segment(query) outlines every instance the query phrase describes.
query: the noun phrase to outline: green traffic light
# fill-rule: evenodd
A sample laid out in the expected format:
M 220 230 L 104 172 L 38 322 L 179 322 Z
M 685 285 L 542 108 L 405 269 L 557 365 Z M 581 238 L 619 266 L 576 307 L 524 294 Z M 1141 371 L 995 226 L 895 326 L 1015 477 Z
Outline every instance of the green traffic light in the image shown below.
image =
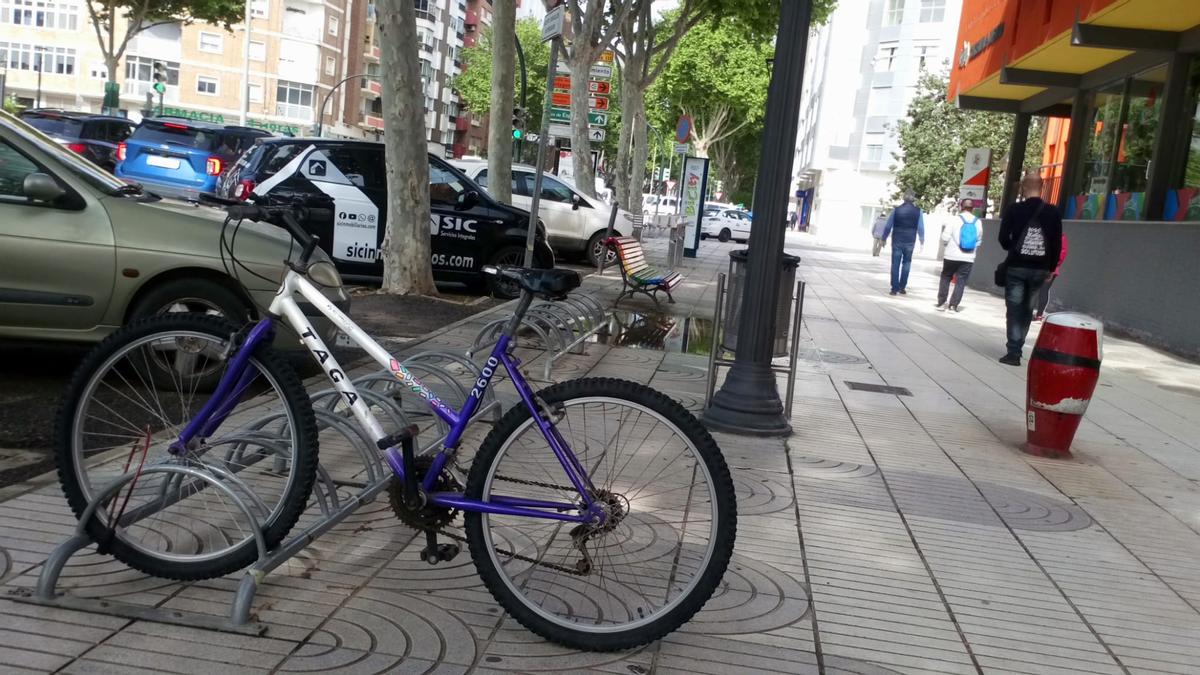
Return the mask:
M 166 87 L 164 83 L 160 82 L 153 83 L 153 89 L 160 94 L 165 92 Z
M 512 135 L 515 140 L 520 140 L 523 136 L 523 131 L 519 129 L 513 129 Z

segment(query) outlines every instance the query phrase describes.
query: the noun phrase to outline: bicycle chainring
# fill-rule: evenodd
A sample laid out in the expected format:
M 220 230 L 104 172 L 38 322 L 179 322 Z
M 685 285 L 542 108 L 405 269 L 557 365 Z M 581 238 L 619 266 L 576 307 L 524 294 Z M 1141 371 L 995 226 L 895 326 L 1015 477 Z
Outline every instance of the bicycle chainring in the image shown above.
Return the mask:
M 401 522 L 418 530 L 440 530 L 450 524 L 458 515 L 457 509 L 435 506 L 425 503 L 415 509 L 406 503 L 403 482 L 395 478 L 388 487 L 389 502 L 394 513 Z M 438 492 L 446 491 L 461 492 L 463 487 L 448 469 L 443 469 L 433 486 L 433 491 Z M 433 456 L 422 456 L 415 458 L 418 480 L 422 482 L 427 472 L 432 468 Z

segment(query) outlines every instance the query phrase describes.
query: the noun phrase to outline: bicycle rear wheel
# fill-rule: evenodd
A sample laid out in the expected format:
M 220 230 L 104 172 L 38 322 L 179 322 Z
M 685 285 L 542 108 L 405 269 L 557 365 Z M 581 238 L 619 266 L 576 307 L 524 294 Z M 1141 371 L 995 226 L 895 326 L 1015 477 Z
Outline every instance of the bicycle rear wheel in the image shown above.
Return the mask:
M 486 586 L 511 615 L 536 634 L 570 647 L 600 651 L 632 648 L 663 637 L 690 619 L 711 596 L 723 576 L 733 549 L 736 526 L 735 490 L 719 448 L 699 422 L 678 403 L 644 385 L 613 379 L 583 379 L 552 386 L 539 394 L 551 409 L 557 409 L 554 425 L 589 474 L 593 498 L 604 503 L 609 520 L 600 526 L 518 516 L 467 513 L 465 524 L 472 557 Z M 467 497 L 488 501 L 498 495 L 556 502 L 579 503 L 580 499 L 528 410 L 520 405 L 508 412 L 486 438 L 472 464 L 466 490 Z
M 86 525 L 88 535 L 129 566 L 155 576 L 187 581 L 221 576 L 251 564 L 258 553 L 253 534 L 254 525 L 234 499 L 251 509 L 269 547 L 279 544 L 303 511 L 316 474 L 318 430 L 305 388 L 289 364 L 265 344 L 250 356 L 240 398 L 218 429 L 181 454 L 171 454 L 169 447 L 204 404 L 235 352 L 228 344 L 236 328 L 222 320 L 196 315 L 168 315 L 137 321 L 111 335 L 90 353 L 74 374 L 59 414 L 56 431 L 58 472 L 64 493 L 77 518 L 112 480 L 136 470 L 163 465 L 189 466 L 233 488 L 233 497 L 194 477 L 178 473 L 148 473 L 106 500 Z

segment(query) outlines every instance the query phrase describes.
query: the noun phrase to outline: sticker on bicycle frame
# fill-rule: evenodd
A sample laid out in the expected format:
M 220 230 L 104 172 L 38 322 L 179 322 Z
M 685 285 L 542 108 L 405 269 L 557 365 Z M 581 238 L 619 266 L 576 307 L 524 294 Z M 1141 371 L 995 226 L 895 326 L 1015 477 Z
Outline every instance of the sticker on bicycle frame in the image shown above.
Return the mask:
M 431 391 L 417 380 L 417 379 L 405 366 L 395 359 L 391 359 L 389 365 L 390 370 L 394 376 L 398 379 L 414 393 L 426 400 L 432 405 L 444 411 L 449 412 L 449 408 Z

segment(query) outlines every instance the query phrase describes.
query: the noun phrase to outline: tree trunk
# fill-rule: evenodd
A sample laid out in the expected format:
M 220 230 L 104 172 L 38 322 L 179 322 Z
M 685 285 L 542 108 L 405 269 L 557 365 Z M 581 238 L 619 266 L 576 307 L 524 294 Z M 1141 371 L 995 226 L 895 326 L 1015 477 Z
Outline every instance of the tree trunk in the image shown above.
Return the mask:
M 644 91 L 639 90 L 636 101 L 637 105 L 633 115 L 632 144 L 627 186 L 628 201 L 622 204 L 630 211 L 640 215 L 644 182 L 646 173 L 646 163 L 649 155 L 648 136 L 648 126 L 645 112 Z
M 431 265 L 429 179 L 423 87 L 420 72 L 414 4 L 409 0 L 378 0 L 377 26 L 381 35 L 381 70 L 385 131 L 384 137 L 387 165 L 388 223 L 382 250 L 384 271 L 382 289 L 385 293 L 406 294 L 436 294 Z
M 587 59 L 573 58 L 568 62 L 571 72 L 571 109 L 572 113 L 571 128 L 572 132 L 571 139 L 572 160 L 574 172 L 574 184 L 579 191 L 590 197 L 595 197 L 595 178 L 592 166 L 591 147 L 588 135 L 588 101 L 589 97 L 588 80 L 592 58 Z M 578 54 L 587 50 L 576 47 Z
M 493 13 L 491 92 L 490 119 L 488 146 L 488 187 L 493 196 L 505 203 L 511 203 L 512 145 L 511 120 L 514 104 L 514 68 L 516 35 L 515 30 L 515 0 L 496 0 L 492 3 Z
M 628 63 L 626 68 L 622 70 L 621 91 L 621 121 L 618 142 L 616 163 L 611 173 L 614 181 L 614 192 L 618 203 L 622 206 L 627 208 L 630 203 L 629 197 L 630 171 L 632 159 L 631 144 L 633 123 L 634 123 L 633 107 L 630 94 L 632 89 L 625 74 L 628 70 Z

